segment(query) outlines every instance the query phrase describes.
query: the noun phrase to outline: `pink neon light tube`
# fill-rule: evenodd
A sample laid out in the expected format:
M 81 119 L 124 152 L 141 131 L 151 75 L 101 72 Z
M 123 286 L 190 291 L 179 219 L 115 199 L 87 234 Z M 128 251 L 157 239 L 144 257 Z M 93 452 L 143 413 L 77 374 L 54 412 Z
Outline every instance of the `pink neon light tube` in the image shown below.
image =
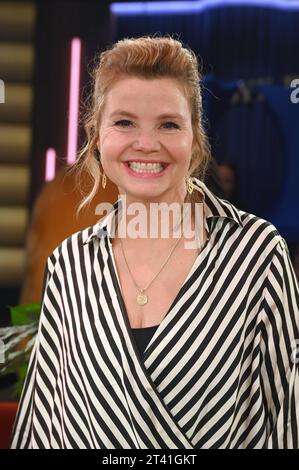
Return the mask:
M 49 182 L 49 181 L 53 180 L 55 176 L 56 166 L 56 153 L 55 149 L 51 148 L 48 148 L 46 152 L 46 165 L 45 176 L 45 180 Z
M 77 147 L 78 125 L 79 98 L 80 82 L 80 75 L 81 53 L 81 40 L 78 38 L 73 38 L 71 44 L 71 56 L 70 79 L 69 107 L 68 139 L 67 154 L 67 161 L 70 165 L 75 162 L 77 155 Z

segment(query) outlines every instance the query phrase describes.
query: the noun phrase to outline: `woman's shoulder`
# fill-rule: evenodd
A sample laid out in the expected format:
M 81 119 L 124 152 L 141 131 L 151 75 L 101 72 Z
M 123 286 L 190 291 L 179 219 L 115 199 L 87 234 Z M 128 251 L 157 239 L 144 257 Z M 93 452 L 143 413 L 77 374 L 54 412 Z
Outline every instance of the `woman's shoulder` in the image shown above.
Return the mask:
M 106 215 L 101 217 L 95 224 L 87 227 L 83 229 L 77 231 L 73 233 L 64 239 L 54 250 L 51 255 L 55 258 L 71 247 L 82 247 L 86 246 L 94 239 L 99 239 L 104 236 L 108 234 L 113 233 L 113 222 L 116 214 L 119 207 L 119 199 L 113 204 L 105 204 L 104 211 L 106 211 Z
M 221 227 L 224 227 L 223 222 L 225 220 L 235 224 L 235 228 L 234 235 L 240 239 L 244 237 L 244 241 L 250 239 L 250 244 L 255 239 L 257 239 L 257 244 L 263 237 L 270 243 L 274 244 L 281 241 L 282 237 L 275 225 L 269 221 L 259 216 L 244 210 L 240 207 L 225 199 L 219 197 L 215 194 L 201 181 L 193 177 L 194 187 L 201 192 L 204 196 L 206 216 L 219 223 Z
M 240 229 L 241 233 L 248 239 L 252 241 L 256 241 L 257 244 L 261 244 L 266 248 L 275 250 L 278 245 L 288 251 L 288 247 L 286 242 L 279 230 L 272 222 L 264 218 L 243 210 L 231 204 L 235 211 L 237 211 L 241 222 Z
M 84 249 L 88 242 L 93 236 L 98 235 L 99 237 L 99 231 L 101 227 L 101 220 L 95 224 L 71 234 L 59 243 L 51 253 L 48 257 L 47 263 L 50 271 L 54 269 L 55 265 L 63 258 L 71 253 L 73 254 L 80 254 L 81 249 Z
M 251 226 L 253 226 L 257 229 L 258 228 L 262 231 L 277 239 L 281 238 L 279 231 L 275 225 L 269 220 L 255 214 L 243 210 L 234 206 L 238 212 L 241 220 L 243 229 L 247 229 Z

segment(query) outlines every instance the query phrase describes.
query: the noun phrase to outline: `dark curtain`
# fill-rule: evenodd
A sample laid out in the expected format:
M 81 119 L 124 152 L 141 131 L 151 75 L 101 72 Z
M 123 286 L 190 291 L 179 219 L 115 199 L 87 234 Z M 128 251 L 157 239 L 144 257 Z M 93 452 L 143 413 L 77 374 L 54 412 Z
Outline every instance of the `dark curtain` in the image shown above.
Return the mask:
M 254 213 L 271 221 L 288 241 L 299 241 L 299 186 L 296 181 L 299 176 L 299 160 L 296 156 L 297 145 L 296 135 L 299 130 L 299 105 L 293 104 L 290 99 L 291 89 L 284 85 L 290 76 L 299 77 L 299 63 L 295 45 L 299 43 L 299 9 L 282 9 L 275 7 L 221 6 L 208 8 L 197 13 L 134 15 L 118 16 L 114 18 L 114 41 L 126 37 L 135 37 L 147 34 L 172 34 L 193 49 L 202 60 L 204 112 L 205 126 L 211 142 L 213 154 L 218 162 L 230 161 L 236 167 L 238 179 L 238 201 L 240 208 Z
M 187 14 L 173 14 L 169 13 L 161 14 L 116 16 L 114 24 L 114 40 L 130 36 L 134 37 L 146 34 L 174 34 L 199 54 L 204 61 L 204 74 L 213 74 L 225 80 L 271 77 L 278 83 L 286 74 L 298 74 L 299 70 L 298 57 L 296 51 L 299 33 L 299 9 L 287 9 L 241 6 L 237 6 L 208 8 L 197 13 Z

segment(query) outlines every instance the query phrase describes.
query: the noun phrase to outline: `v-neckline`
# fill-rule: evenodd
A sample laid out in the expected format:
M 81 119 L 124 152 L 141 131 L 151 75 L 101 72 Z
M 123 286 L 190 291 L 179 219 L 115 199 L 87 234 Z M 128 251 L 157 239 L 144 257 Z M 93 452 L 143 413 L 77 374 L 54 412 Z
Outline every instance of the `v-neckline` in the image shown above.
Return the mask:
M 179 426 L 170 410 L 160 394 L 156 384 L 154 382 L 151 374 L 146 365 L 147 356 L 149 348 L 160 333 L 165 323 L 166 319 L 176 306 L 178 300 L 181 296 L 187 281 L 201 261 L 204 256 L 210 242 L 210 236 L 206 241 L 202 249 L 196 258 L 178 293 L 175 298 L 163 319 L 159 324 L 143 354 L 140 353 L 131 328 L 127 311 L 120 286 L 120 282 L 115 262 L 111 239 L 110 239 L 108 251 L 108 265 L 110 262 L 110 267 L 109 271 L 113 281 L 114 287 L 116 292 L 117 300 L 124 323 L 127 331 L 123 333 L 124 336 L 128 336 L 131 345 L 136 356 L 132 359 L 137 362 L 143 374 L 143 378 L 140 378 L 141 381 L 146 380 L 158 401 L 163 408 L 164 412 L 168 415 L 174 427 L 189 447 L 185 448 L 193 448 L 192 443 Z
M 160 321 L 156 330 L 144 352 L 143 357 L 140 356 L 132 331 L 126 306 L 122 292 L 120 280 L 116 264 L 111 239 L 109 245 L 109 255 L 112 262 L 113 276 L 115 280 L 115 286 L 117 297 L 129 337 L 134 348 L 135 353 L 139 361 L 144 368 L 144 360 L 147 351 L 149 347 L 158 334 L 165 323 L 166 319 L 175 307 L 178 301 L 181 297 L 187 282 L 195 270 L 200 261 L 200 258 L 203 256 L 210 241 L 210 237 L 207 237 L 204 245 L 198 254 L 194 262 L 180 288 L 166 313 Z

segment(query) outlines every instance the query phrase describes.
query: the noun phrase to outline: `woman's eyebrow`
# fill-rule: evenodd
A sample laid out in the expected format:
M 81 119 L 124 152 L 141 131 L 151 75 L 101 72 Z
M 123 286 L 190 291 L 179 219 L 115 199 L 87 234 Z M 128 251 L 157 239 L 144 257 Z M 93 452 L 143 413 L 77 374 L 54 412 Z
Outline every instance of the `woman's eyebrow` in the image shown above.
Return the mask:
M 125 116 L 130 117 L 137 120 L 138 116 L 131 112 L 125 110 L 119 109 L 117 109 L 110 114 L 110 117 L 119 116 Z M 157 119 L 174 119 L 185 120 L 185 118 L 179 113 L 164 113 L 157 116 Z

